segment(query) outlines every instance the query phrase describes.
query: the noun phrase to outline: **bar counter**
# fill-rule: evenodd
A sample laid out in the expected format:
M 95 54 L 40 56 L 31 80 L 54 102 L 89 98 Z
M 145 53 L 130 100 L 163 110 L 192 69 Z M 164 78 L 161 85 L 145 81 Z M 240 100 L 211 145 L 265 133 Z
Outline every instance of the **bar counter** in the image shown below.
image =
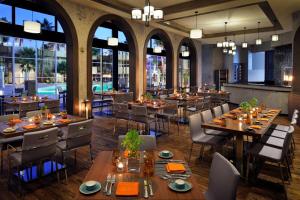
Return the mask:
M 243 101 L 247 101 L 254 97 L 258 99 L 260 103 L 264 103 L 267 107 L 278 108 L 276 109 L 281 109 L 281 114 L 288 114 L 288 97 L 292 89 L 291 87 L 271 86 L 262 85 L 258 84 L 233 84 L 229 83 L 223 85 L 225 91 L 229 92 L 231 93 L 230 100 L 231 103 L 239 104 Z

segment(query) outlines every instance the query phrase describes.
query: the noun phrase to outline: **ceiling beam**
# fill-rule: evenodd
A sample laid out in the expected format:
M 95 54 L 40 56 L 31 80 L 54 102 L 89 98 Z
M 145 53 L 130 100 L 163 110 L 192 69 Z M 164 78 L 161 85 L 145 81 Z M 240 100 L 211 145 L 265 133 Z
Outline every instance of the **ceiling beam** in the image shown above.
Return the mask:
M 118 1 L 104 0 L 91 0 L 93 1 L 101 4 L 112 8 L 115 9 L 128 13 L 131 13 L 131 10 L 132 8 L 126 4 L 124 4 Z
M 192 1 L 187 2 L 183 3 L 180 3 L 178 4 L 165 7 L 163 9 L 166 15 L 176 13 L 185 11 L 190 10 L 198 9 L 204 7 L 210 6 L 218 4 L 225 3 L 232 1 L 235 1 L 233 0 L 194 0 Z

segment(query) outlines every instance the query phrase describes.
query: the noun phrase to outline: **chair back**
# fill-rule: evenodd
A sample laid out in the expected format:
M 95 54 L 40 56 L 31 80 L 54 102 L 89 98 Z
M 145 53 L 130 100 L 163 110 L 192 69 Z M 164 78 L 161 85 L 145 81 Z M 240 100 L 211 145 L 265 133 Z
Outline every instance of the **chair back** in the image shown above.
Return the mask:
M 292 136 L 293 132 L 289 132 L 291 133 L 287 133 L 286 137 L 285 137 L 283 146 L 282 151 L 281 160 L 283 160 L 288 154 L 288 152 L 290 148 L 292 140 Z
M 120 117 L 122 118 L 128 116 L 129 112 L 128 108 L 128 104 L 126 103 L 113 103 L 113 113 L 114 117 L 118 118 Z
M 147 117 L 148 113 L 147 112 L 147 107 L 143 105 L 133 105 L 131 106 L 132 114 L 133 115 L 136 117 L 140 116 L 141 117 Z
M 189 118 L 189 122 L 190 134 L 192 141 L 196 141 L 197 138 L 203 134 L 204 134 L 203 129 L 201 127 L 201 114 L 199 113 L 195 113 L 197 114 L 190 115 Z
M 26 112 L 26 117 L 31 118 L 29 117 L 33 117 L 37 115 L 42 115 L 42 110 L 34 110 L 36 111 L 32 111 Z
M 178 113 L 178 102 L 175 100 L 167 100 L 165 101 L 167 105 L 163 110 L 163 113 L 172 114 L 174 115 Z
M 208 123 L 208 122 L 212 121 L 213 118 L 211 110 L 204 110 L 206 111 L 202 111 L 201 114 L 202 120 L 204 123 Z
M 68 125 L 68 129 L 66 137 L 66 145 L 67 149 L 72 149 L 83 146 L 88 145 L 91 143 L 92 128 L 93 120 L 91 119 L 89 120 L 87 120 L 70 124 Z
M 49 109 L 51 113 L 59 113 L 60 111 L 60 100 L 48 100 L 44 102 L 44 105 L 48 107 L 46 108 Z
M 133 92 L 128 92 L 130 93 L 125 93 L 124 98 L 124 102 L 127 102 L 125 103 L 133 101 Z
M 167 94 L 163 94 L 158 97 L 163 100 L 164 100 L 169 96 Z
M 19 118 L 19 115 L 17 114 L 11 114 L 7 115 L 0 115 L 0 121 L 3 122 L 8 122 L 10 119 L 15 118 Z
M 220 117 L 222 114 L 222 110 L 221 106 L 216 106 L 218 107 L 215 107 L 212 109 L 215 117 Z
M 229 105 L 228 103 L 224 104 L 222 106 L 223 113 L 229 113 L 230 112 Z
M 25 133 L 22 145 L 22 149 L 21 154 L 22 154 L 21 161 L 23 164 L 25 163 L 37 161 L 43 159 L 48 158 L 55 155 L 56 153 L 56 146 L 58 139 L 58 128 L 56 127 L 44 130 L 33 132 Z
M 156 148 L 156 137 L 151 135 L 139 135 L 140 138 L 142 142 L 140 146 L 140 151 L 155 150 Z M 122 143 L 125 137 L 125 135 L 120 135 L 118 139 L 118 146 L 120 150 L 126 150 L 122 147 Z
M 26 113 L 29 111 L 39 110 L 39 102 L 30 102 L 26 103 L 20 103 L 19 108 L 19 113 L 20 117 L 25 117 Z
M 215 153 L 214 155 L 209 174 L 209 178 L 208 189 L 205 193 L 205 197 L 206 199 L 215 200 L 232 200 L 236 199 L 236 193 L 237 187 L 240 177 L 240 175 L 237 169 L 224 157 L 220 154 L 219 153 Z
M 205 93 L 204 98 L 204 102 L 203 100 L 204 105 L 204 109 L 210 109 L 211 105 L 211 96 L 207 96 Z
M 204 99 L 202 98 L 200 99 L 198 99 L 195 106 L 196 106 L 196 110 L 201 111 L 204 109 Z
M 121 103 L 128 102 L 128 97 L 125 97 L 128 95 L 123 93 L 118 93 L 116 94 L 115 95 L 114 102 L 117 103 Z

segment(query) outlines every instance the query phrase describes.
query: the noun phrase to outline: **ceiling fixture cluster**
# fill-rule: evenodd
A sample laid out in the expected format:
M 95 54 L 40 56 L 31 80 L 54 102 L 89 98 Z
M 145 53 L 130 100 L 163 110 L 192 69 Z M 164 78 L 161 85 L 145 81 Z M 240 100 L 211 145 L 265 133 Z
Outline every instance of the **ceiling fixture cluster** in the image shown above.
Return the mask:
M 227 26 L 228 22 L 225 22 L 225 34 L 224 41 L 222 42 L 217 42 L 217 47 L 219 48 L 223 48 L 223 53 L 226 54 L 231 55 L 235 55 L 236 53 L 236 44 L 234 40 L 236 39 L 233 36 L 233 40 L 229 40 L 228 42 L 227 31 Z
M 145 0 L 145 5 L 143 9 L 137 8 L 133 8 L 131 12 L 131 18 L 137 20 L 141 20 L 145 22 L 146 26 L 149 26 L 149 24 L 152 19 L 159 20 L 163 19 L 164 15 L 164 13 L 162 9 L 155 8 L 150 4 L 150 0 Z

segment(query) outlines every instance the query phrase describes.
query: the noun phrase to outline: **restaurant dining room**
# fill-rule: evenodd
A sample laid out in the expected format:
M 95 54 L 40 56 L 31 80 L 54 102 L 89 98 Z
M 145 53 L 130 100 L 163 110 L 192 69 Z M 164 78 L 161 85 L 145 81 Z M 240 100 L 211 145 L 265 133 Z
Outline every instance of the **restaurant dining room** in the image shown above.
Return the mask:
M 102 200 L 107 199 L 212 200 L 300 200 L 300 0 L 290 0 L 121 0 L 0 0 L 0 200 Z

